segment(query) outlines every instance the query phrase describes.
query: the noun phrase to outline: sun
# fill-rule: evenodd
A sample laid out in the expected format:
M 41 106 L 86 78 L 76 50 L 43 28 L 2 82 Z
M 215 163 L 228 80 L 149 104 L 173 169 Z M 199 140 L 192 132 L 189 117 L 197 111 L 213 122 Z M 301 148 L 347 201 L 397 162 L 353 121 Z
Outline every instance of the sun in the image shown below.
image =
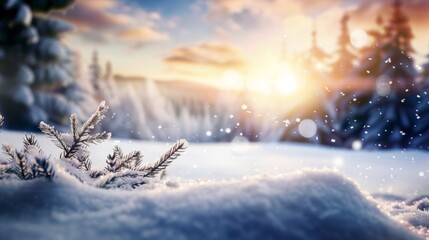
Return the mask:
M 279 76 L 278 74 L 277 83 L 277 91 L 281 93 L 282 94 L 288 95 L 293 93 L 297 90 L 298 86 L 298 82 L 296 77 L 292 72 L 288 64 L 282 64 L 281 70 Z

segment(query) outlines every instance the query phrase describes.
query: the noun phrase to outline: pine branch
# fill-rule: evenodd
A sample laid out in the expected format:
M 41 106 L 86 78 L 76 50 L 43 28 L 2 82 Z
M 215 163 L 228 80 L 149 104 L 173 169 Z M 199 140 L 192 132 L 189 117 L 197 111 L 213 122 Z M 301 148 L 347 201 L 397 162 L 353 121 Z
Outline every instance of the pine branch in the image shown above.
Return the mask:
M 91 170 L 89 173 L 89 177 L 92 178 L 98 178 L 105 175 L 106 173 L 104 171 L 96 170 Z
M 47 124 L 42 121 L 39 125 L 39 128 L 42 132 L 43 133 L 47 135 L 52 139 L 56 146 L 60 148 L 65 152 L 67 153 L 69 150 L 69 148 L 64 141 L 60 133 L 53 127 Z
M 106 141 L 110 139 L 111 137 L 111 133 L 105 132 L 105 131 L 101 133 L 97 133 L 97 134 L 93 136 L 89 136 L 88 138 L 84 139 L 81 140 L 85 142 L 85 143 L 90 144 L 101 143 Z
M 105 169 L 106 170 L 110 172 L 119 172 L 124 169 L 135 170 L 138 168 L 142 161 L 143 156 L 140 151 L 134 151 L 124 156 L 124 154 L 122 150 L 119 146 L 115 146 L 113 150 L 113 154 L 109 154 L 106 161 L 107 165 Z
M 133 170 L 137 169 L 140 164 L 141 164 L 143 156 L 140 151 L 134 151 L 130 153 L 122 158 L 122 161 L 125 169 L 126 168 L 132 170 Z
M 9 161 L 10 167 L 6 170 L 8 171 L 5 172 L 14 174 L 17 176 L 21 179 L 26 180 L 30 179 L 32 176 L 31 172 L 31 168 L 29 167 L 27 161 L 24 159 L 26 158 L 24 154 L 23 153 L 18 151 L 10 145 L 3 144 L 2 147 L 3 152 L 9 157 L 11 161 Z
M 38 166 L 37 171 L 38 169 L 39 174 L 40 174 L 50 180 L 55 176 L 55 172 L 53 167 L 50 163 L 48 158 L 42 157 L 36 157 L 36 162 Z
M 91 143 L 99 142 L 104 141 L 110 138 L 110 133 L 106 133 L 104 132 L 93 137 L 89 136 L 91 132 L 100 121 L 103 120 L 108 109 L 108 107 L 105 103 L 105 101 L 102 101 L 99 106 L 95 113 L 91 115 L 91 116 L 83 125 L 76 137 L 74 135 L 74 143 L 65 151 L 64 158 L 72 158 L 79 149 L 84 145 Z M 76 126 L 72 126 L 73 130 Z M 72 130 L 76 133 L 78 131 Z
M 106 161 L 107 165 L 104 169 L 110 172 L 115 172 L 116 170 L 115 166 L 116 164 L 117 158 L 115 153 L 111 154 L 110 153 L 107 157 Z
M 96 186 L 100 188 L 110 189 L 111 188 L 123 188 L 127 189 L 131 188 L 133 189 L 145 184 L 148 183 L 148 180 L 141 172 L 137 171 L 128 171 L 112 173 L 111 173 L 103 178 L 102 178 L 97 182 Z
M 29 152 L 31 147 L 35 147 L 38 151 L 38 153 L 43 153 L 43 152 L 37 140 L 36 139 L 34 134 L 30 134 L 30 135 L 25 134 L 24 141 L 23 140 L 24 145 L 24 149 L 27 154 Z
M 91 117 L 83 124 L 81 129 L 80 132 L 79 138 L 87 134 L 90 134 L 91 132 L 99 122 L 105 118 L 105 114 L 109 108 L 106 104 L 105 101 L 102 101 L 99 106 L 95 113 L 91 115 Z
M 2 147 L 3 152 L 11 159 L 14 160 L 15 158 L 15 153 L 14 149 L 11 145 L 3 144 Z
M 71 132 L 72 135 L 74 140 L 76 141 L 78 137 L 79 133 L 78 126 L 78 121 L 77 116 L 76 114 L 72 114 L 70 118 Z
M 123 154 L 124 156 L 122 149 L 117 145 L 115 145 L 113 151 L 115 156 L 121 159 L 122 157 L 123 159 Z
M 81 156 L 77 157 L 77 159 L 80 165 L 79 164 L 79 169 L 82 169 L 86 171 L 90 171 L 91 170 L 92 162 L 89 156 Z
M 21 179 L 26 180 L 31 178 L 31 170 L 28 166 L 27 162 L 25 159 L 25 155 L 20 152 L 16 151 L 15 159 L 17 163 L 16 168 L 16 170 L 15 170 L 17 174 Z
M 159 173 L 163 171 L 172 161 L 176 159 L 184 152 L 187 147 L 188 144 L 186 140 L 182 139 L 178 141 L 162 156 L 160 158 L 157 162 L 150 167 L 144 167 L 139 170 L 143 171 L 147 171 L 144 175 L 144 177 L 154 177 Z

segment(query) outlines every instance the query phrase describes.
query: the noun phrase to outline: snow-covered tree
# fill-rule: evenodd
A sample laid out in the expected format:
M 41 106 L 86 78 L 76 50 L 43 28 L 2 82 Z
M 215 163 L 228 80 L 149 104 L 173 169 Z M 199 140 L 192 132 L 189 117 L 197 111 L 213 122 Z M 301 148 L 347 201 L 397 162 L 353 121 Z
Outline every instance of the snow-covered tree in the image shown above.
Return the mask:
M 338 47 L 336 56 L 336 60 L 330 65 L 332 71 L 331 73 L 332 77 L 336 80 L 341 80 L 349 74 L 352 70 L 354 66 L 354 62 L 356 58 L 355 54 L 352 51 L 352 47 L 350 41 L 350 37 L 348 27 L 349 16 L 346 12 L 341 19 L 341 32 L 338 41 Z
M 417 105 L 416 114 L 417 121 L 416 122 L 414 137 L 412 143 L 413 147 L 426 150 L 429 149 L 429 62 L 425 62 L 422 66 L 417 87 L 419 88 L 419 101 Z M 426 56 L 429 58 L 429 55 Z
M 342 101 L 346 104 L 347 112 L 343 119 L 342 126 L 343 134 L 350 139 L 357 139 L 362 140 L 365 147 L 374 148 L 409 147 L 413 135 L 416 118 L 417 89 L 415 87 L 416 70 L 413 63 L 413 59 L 409 55 L 412 51 L 410 42 L 412 35 L 406 16 L 401 12 L 401 1 L 395 1 L 393 5 L 393 13 L 390 22 L 385 28 L 384 35 L 379 39 L 383 39 L 381 45 L 377 47 L 376 52 L 380 55 L 380 59 L 367 59 L 363 58 L 361 62 L 378 60 L 373 64 L 359 66 L 377 67 L 366 71 L 373 83 L 373 91 L 358 90 L 352 93 Z
M 43 0 L 39 1 L 25 0 L 9 1 L 0 2 L 0 29 L 1 33 L 0 42 L 1 55 L 0 60 L 0 86 L 0 108 L 8 119 L 8 127 L 15 128 L 33 128 L 41 121 L 47 121 L 56 124 L 63 124 L 68 115 L 72 112 L 81 112 L 77 104 L 82 99 L 81 90 L 74 80 L 74 73 L 73 60 L 69 50 L 60 40 L 62 34 L 72 29 L 71 25 L 49 16 L 49 12 L 56 10 L 62 10 L 70 6 L 75 1 L 71 0 Z
M 98 52 L 94 50 L 92 57 L 91 63 L 89 67 L 89 71 L 90 79 L 91 84 L 97 99 L 102 100 L 103 98 L 102 93 L 101 95 L 102 89 L 102 82 L 101 84 L 102 76 L 102 69 L 99 63 Z

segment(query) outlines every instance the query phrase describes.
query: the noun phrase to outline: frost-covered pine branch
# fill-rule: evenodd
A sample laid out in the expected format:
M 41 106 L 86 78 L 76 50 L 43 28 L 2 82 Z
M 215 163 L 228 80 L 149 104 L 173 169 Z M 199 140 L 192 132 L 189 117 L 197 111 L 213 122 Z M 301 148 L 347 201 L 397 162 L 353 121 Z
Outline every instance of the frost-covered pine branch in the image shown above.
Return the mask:
M 106 161 L 107 165 L 105 169 L 106 171 L 111 172 L 119 172 L 122 170 L 126 169 L 133 170 L 137 170 L 139 167 L 142 161 L 143 156 L 140 151 L 134 151 L 126 155 L 125 156 L 122 150 L 119 146 L 115 146 L 113 150 L 113 154 L 109 154 Z
M 109 154 L 106 161 L 107 165 L 103 170 L 92 169 L 92 163 L 89 150 L 87 145 L 107 141 L 110 137 L 110 133 L 105 132 L 97 133 L 92 132 L 105 116 L 108 106 L 102 101 L 96 112 L 79 128 L 78 117 L 74 114 L 70 116 L 70 133 L 62 133 L 58 131 L 53 127 L 43 122 L 39 126 L 42 132 L 50 137 L 57 147 L 62 150 L 58 164 L 62 168 L 69 174 L 77 178 L 80 182 L 104 188 L 119 188 L 132 189 L 145 184 L 149 182 L 151 178 L 164 173 L 166 168 L 173 160 L 177 159 L 186 148 L 188 144 L 186 140 L 180 140 L 173 145 L 157 162 L 141 167 L 143 155 L 140 151 L 135 151 L 125 154 L 119 146 L 115 146 L 112 154 Z M 55 170 L 48 157 L 45 156 L 34 135 L 25 135 L 23 149 L 19 151 L 12 146 L 8 145 L 3 145 L 3 150 L 9 158 L 6 161 L 0 162 L 0 179 L 12 177 L 14 176 L 23 180 L 28 180 L 43 177 L 51 180 L 55 175 Z
M 90 161 L 89 163 L 88 158 L 84 159 L 82 157 L 78 157 L 78 153 L 86 148 L 89 144 L 93 144 L 103 142 L 111 138 L 111 134 L 106 132 L 98 133 L 92 135 L 92 131 L 95 129 L 96 125 L 100 123 L 104 119 L 106 111 L 108 110 L 108 107 L 103 100 L 99 106 L 95 113 L 79 128 L 77 116 L 74 114 L 70 116 L 71 133 L 67 134 L 58 132 L 54 127 L 47 124 L 43 122 L 40 123 L 39 127 L 41 131 L 50 137 L 56 145 L 63 150 L 61 157 L 67 159 L 75 159 L 81 163 L 85 163 L 87 169 L 90 165 Z
M 159 160 L 151 166 L 149 167 L 144 167 L 139 171 L 144 171 L 145 173 L 144 177 L 154 177 L 158 174 L 165 170 L 168 165 L 174 160 L 176 159 L 184 152 L 188 145 L 187 141 L 183 139 L 181 139 L 174 144 L 163 156 L 161 156 Z
M 161 174 L 165 174 L 165 169 L 171 162 L 179 157 L 182 152 L 186 149 L 188 144 L 186 140 L 178 140 L 156 163 L 144 166 L 140 166 L 142 157 L 140 152 L 136 151 L 124 156 L 124 155 L 120 147 L 115 146 L 113 154 L 110 153 L 106 161 L 107 165 L 105 169 L 108 173 L 97 181 L 96 186 L 102 188 L 116 188 L 133 189 L 149 182 L 149 179 Z
M 0 113 L 0 128 L 3 126 L 4 122 L 4 118 Z
M 32 135 L 25 135 L 23 143 L 24 143 L 24 148 L 20 151 L 16 150 L 13 146 L 9 145 L 3 145 L 2 148 L 3 152 L 8 156 L 8 161 L 1 164 L 0 179 L 15 176 L 23 180 L 28 180 L 42 177 L 46 178 L 50 180 L 55 176 L 55 170 L 48 157 L 44 155 L 36 139 L 35 140 L 35 135 L 31 134 Z

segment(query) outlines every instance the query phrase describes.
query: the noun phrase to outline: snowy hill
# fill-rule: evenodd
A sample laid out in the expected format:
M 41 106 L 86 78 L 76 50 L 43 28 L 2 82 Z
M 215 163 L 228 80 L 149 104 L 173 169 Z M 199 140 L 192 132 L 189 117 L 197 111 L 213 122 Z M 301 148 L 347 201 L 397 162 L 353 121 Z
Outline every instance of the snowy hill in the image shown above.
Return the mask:
M 54 183 L 36 181 L 23 183 L 2 182 L 0 186 L 1 226 L 1 239 L 177 239 L 374 239 L 419 239 L 377 208 L 375 203 L 359 191 L 352 182 L 328 171 L 317 171 L 272 177 L 257 177 L 243 181 L 219 182 L 204 182 L 185 184 L 167 184 L 171 187 L 154 186 L 155 190 L 144 190 L 136 192 L 109 191 L 86 187 L 75 180 L 63 175 Z
M 105 190 L 85 185 L 63 171 L 57 170 L 57 177 L 53 183 L 42 180 L 24 181 L 0 180 L 1 239 L 59 239 L 112 239 L 295 239 L 419 239 L 412 232 L 428 237 L 429 219 L 429 199 L 420 196 L 428 193 L 426 162 L 427 153 L 394 151 L 388 152 L 342 151 L 305 145 L 281 144 L 253 144 L 242 142 L 230 144 L 191 144 L 186 154 L 168 168 L 167 179 L 150 183 L 135 191 Z M 126 151 L 140 149 L 145 155 L 144 161 L 151 161 L 168 147 L 166 143 L 112 140 L 91 148 L 95 167 L 102 168 L 107 154 L 113 145 L 118 144 Z M 0 140 L 21 147 L 21 133 L 4 131 L 0 136 Z M 39 135 L 38 138 L 43 149 L 54 156 L 58 154 L 57 148 L 46 137 Z M 371 197 L 368 192 L 376 194 Z

